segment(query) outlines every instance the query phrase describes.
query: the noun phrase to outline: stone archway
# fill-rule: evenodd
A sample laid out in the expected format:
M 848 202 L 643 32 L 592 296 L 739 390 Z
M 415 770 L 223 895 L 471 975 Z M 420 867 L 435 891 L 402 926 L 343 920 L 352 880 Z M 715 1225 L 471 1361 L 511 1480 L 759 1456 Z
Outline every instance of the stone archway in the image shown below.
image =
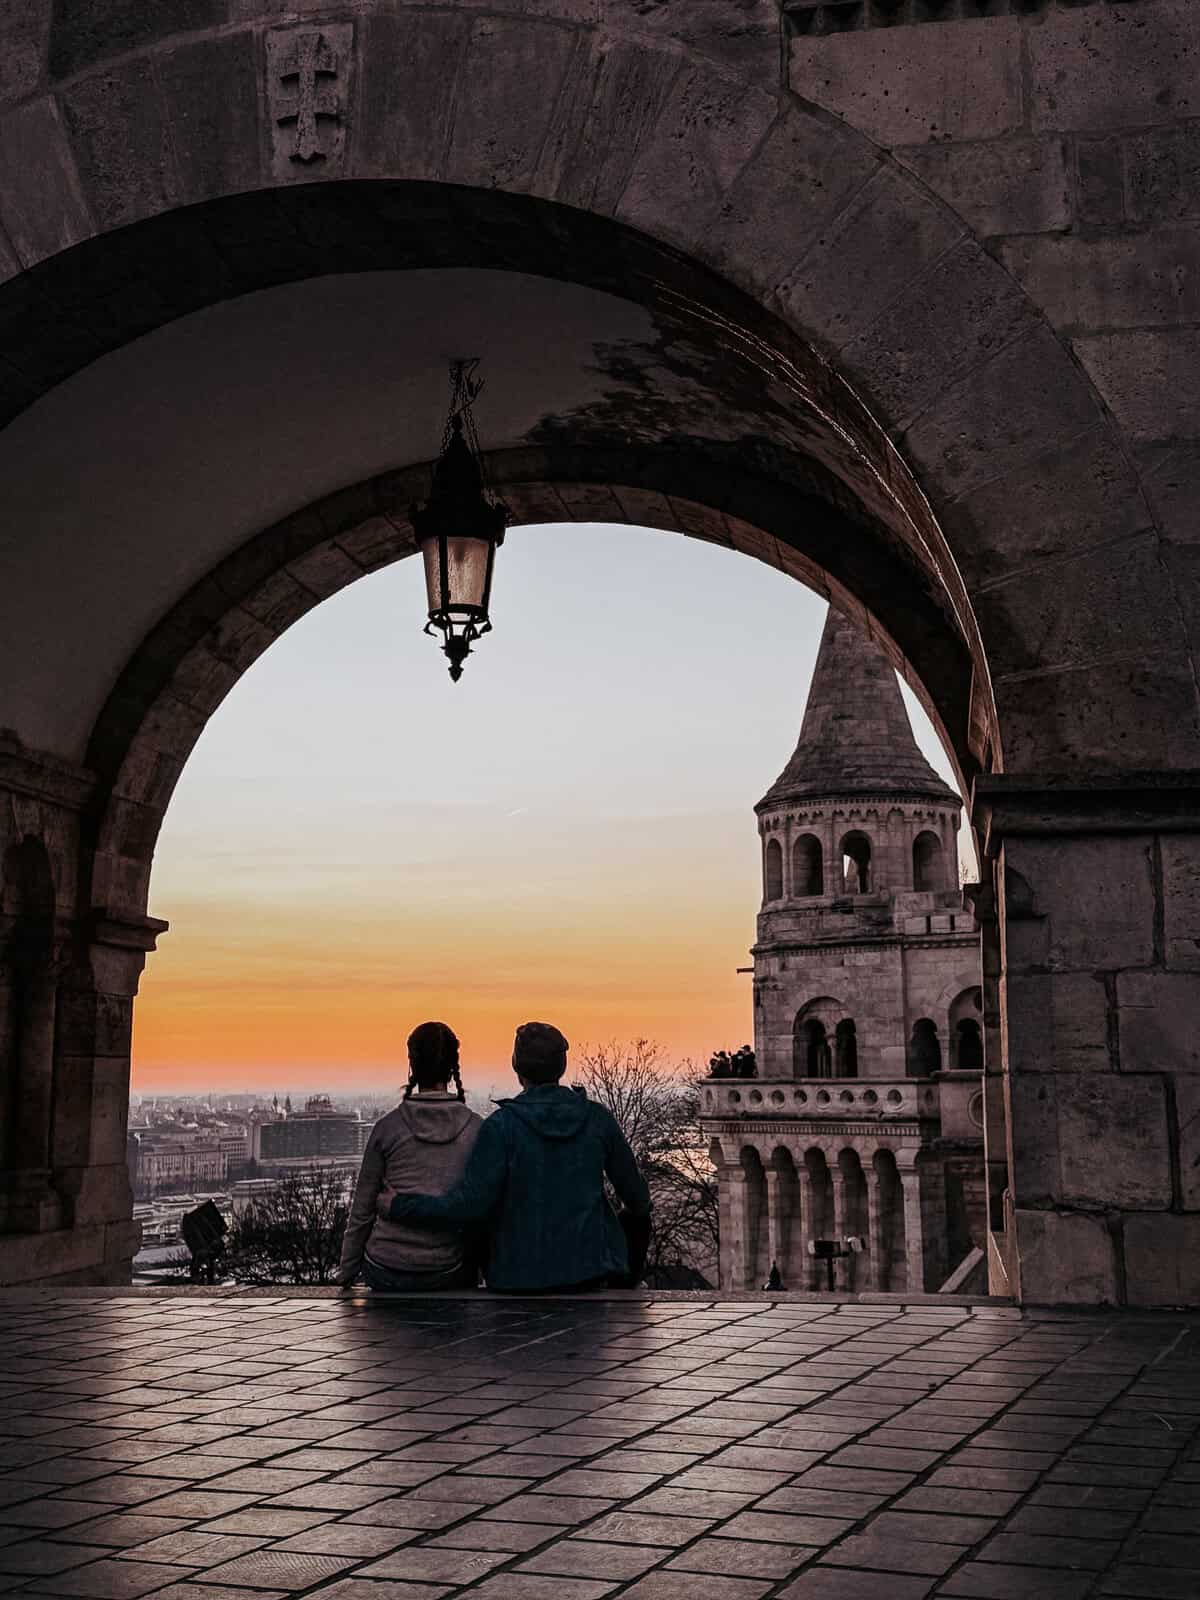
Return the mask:
M 1176 1108 L 1189 1089 L 1190 1036 L 1145 1019 L 1185 1015 L 1195 982 L 1193 769 L 1200 747 L 1188 604 L 1123 436 L 1064 337 L 1052 294 L 1010 254 L 1000 263 L 965 218 L 870 138 L 777 84 L 773 50 L 733 48 L 715 29 L 658 30 L 605 5 L 603 21 L 551 3 L 539 17 L 368 3 L 293 25 L 250 3 L 177 33 L 173 10 L 111 30 L 34 0 L 0 127 L 0 439 L 23 542 L 16 581 L 4 587 L 0 779 L 50 852 L 59 902 L 72 908 L 76 996 L 58 1050 L 87 1093 L 77 1115 L 86 1160 L 112 1168 L 130 1001 L 154 925 L 144 916 L 153 839 L 181 759 L 229 683 L 289 619 L 396 550 L 396 508 L 420 486 L 426 451 L 411 445 L 372 469 L 221 519 L 215 547 L 194 528 L 173 548 L 146 514 L 98 540 L 86 515 L 38 516 L 73 404 L 90 420 L 149 391 L 114 383 L 174 329 L 310 287 L 335 273 L 487 271 L 572 284 L 639 309 L 641 335 L 594 354 L 611 395 L 573 383 L 560 406 L 487 444 L 506 483 L 538 499 L 553 484 L 576 512 L 717 535 L 826 589 L 879 635 L 933 710 L 975 796 L 975 818 L 998 869 L 995 952 L 1007 1023 L 1003 1071 L 1011 1176 L 1004 1257 L 1014 1286 L 1028 1298 L 1167 1300 L 1196 1292 L 1179 1268 L 1199 1227 Z M 120 1256 L 120 1195 L 91 1213 L 108 1255 L 74 1258 L 81 1273 Z M 185 495 L 200 482 L 209 418 L 196 415 Z M 321 106 L 299 67 L 316 49 L 327 63 Z M 1052 1016 L 1049 1072 L 1045 1039 L 1021 1034 L 1025 1011 Z M 279 439 L 282 419 L 267 409 L 262 439 Z M 100 599 L 115 566 L 125 593 Z

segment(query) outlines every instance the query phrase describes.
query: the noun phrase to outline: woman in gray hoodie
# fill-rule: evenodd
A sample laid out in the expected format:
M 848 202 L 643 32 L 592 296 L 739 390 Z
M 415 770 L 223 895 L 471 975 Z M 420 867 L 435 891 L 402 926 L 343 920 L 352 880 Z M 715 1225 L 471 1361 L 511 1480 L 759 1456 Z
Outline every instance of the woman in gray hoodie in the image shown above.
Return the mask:
M 380 1219 L 375 1208 L 383 1190 L 443 1194 L 454 1187 L 462 1175 L 483 1120 L 466 1106 L 459 1070 L 459 1041 L 446 1024 L 428 1021 L 415 1029 L 408 1039 L 410 1075 L 401 1104 L 375 1125 L 366 1147 L 342 1247 L 338 1281 L 349 1286 L 361 1275 L 371 1289 L 394 1292 L 432 1291 L 475 1287 L 479 1275 L 461 1226 Z

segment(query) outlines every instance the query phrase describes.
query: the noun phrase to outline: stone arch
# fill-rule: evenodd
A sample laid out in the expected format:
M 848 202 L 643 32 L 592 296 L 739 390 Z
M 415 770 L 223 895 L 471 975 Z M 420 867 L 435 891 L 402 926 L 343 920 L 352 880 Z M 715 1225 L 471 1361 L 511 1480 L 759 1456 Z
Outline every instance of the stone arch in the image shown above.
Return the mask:
M 775 837 L 767 839 L 764 850 L 764 901 L 771 902 L 778 900 L 783 897 L 783 854 L 781 842 Z
M 805 832 L 798 835 L 792 842 L 792 896 L 797 897 L 821 896 L 824 892 L 824 869 L 821 839 L 814 833 Z
M 871 840 L 867 833 L 859 828 L 852 828 L 843 835 L 838 848 L 841 868 L 842 884 L 844 892 L 852 894 L 863 894 L 871 892 L 874 886 L 874 871 Z
M 982 988 L 978 983 L 961 991 L 951 1003 L 948 1009 L 949 1064 L 952 1069 L 965 1071 L 982 1072 L 984 1065 L 983 1043 Z
M 915 892 L 937 892 L 946 888 L 945 875 L 945 854 L 942 842 L 938 835 L 928 828 L 917 834 L 912 845 L 912 887 Z
M 890 1148 L 880 1147 L 872 1157 L 874 1180 L 878 1188 L 878 1260 L 875 1264 L 877 1288 L 883 1292 L 899 1292 L 908 1288 L 906 1229 L 903 1187 L 894 1152 Z
M 802 1204 L 802 1188 L 793 1153 L 786 1145 L 777 1144 L 771 1151 L 769 1165 L 769 1204 L 772 1210 L 771 1223 L 771 1257 L 778 1265 L 785 1288 L 798 1288 L 805 1282 L 807 1252 L 804 1239 L 804 1222 Z
M 869 1245 L 870 1226 L 867 1181 L 859 1152 L 853 1145 L 846 1145 L 838 1151 L 836 1181 L 841 1187 L 841 1231 L 843 1238 L 854 1237 Z M 860 1291 L 868 1286 L 869 1255 L 854 1250 L 842 1263 L 844 1284 L 851 1291 Z
M 275 233 L 295 260 L 281 271 L 312 272 L 312 252 L 338 245 L 343 267 L 371 257 L 353 230 L 327 226 L 352 186 L 414 181 L 485 192 L 499 209 L 510 194 L 619 220 L 706 265 L 761 302 L 773 296 L 788 323 L 837 363 L 898 431 L 953 542 L 947 550 L 936 525 L 923 528 L 965 635 L 972 634 L 963 585 L 1004 566 L 1002 536 L 982 563 L 970 547 L 987 523 L 1036 522 L 1034 499 L 1048 491 L 1045 471 L 1030 483 L 1029 462 L 1059 441 L 1084 440 L 1088 448 L 1056 465 L 1061 547 L 1073 554 L 1086 546 L 1092 497 L 1073 507 L 1067 482 L 1087 480 L 1086 456 L 1125 460 L 1093 389 L 1035 306 L 949 209 L 850 126 L 815 109 L 762 74 L 618 24 L 612 37 L 567 18 L 440 16 L 438 23 L 380 4 L 324 14 L 321 25 L 341 55 L 330 149 L 321 151 L 321 185 L 296 184 L 309 173 L 282 145 L 268 55 L 294 41 L 294 28 L 269 36 L 250 4 L 233 27 L 175 35 L 160 21 L 121 39 L 120 93 L 111 93 L 110 42 L 64 18 L 51 31 L 50 62 L 60 62 L 66 115 L 37 88 L 10 111 L 0 147 L 20 151 L 40 136 L 47 149 L 42 186 L 0 172 L 0 201 L 23 295 L 35 292 L 55 355 L 7 375 L 7 415 L 27 404 L 42 384 L 132 335 L 119 316 L 97 314 L 110 276 L 87 263 L 84 251 L 120 230 L 172 225 L 158 247 L 123 238 L 118 250 L 145 262 L 162 317 L 211 300 L 206 271 L 254 288 L 256 266 L 243 246 L 256 227 L 255 195 L 270 194 Z M 806 254 L 851 219 L 864 255 L 888 259 L 886 282 L 854 294 L 830 272 L 805 270 Z M 992 675 L 1038 672 L 1046 630 L 1022 622 L 1009 595 L 980 603 L 996 630 Z M 1080 761 L 1086 711 L 1046 680 L 1055 753 Z M 1046 710 L 1015 691 L 1008 695 L 1013 754 L 1034 761 L 1048 731 Z M 989 707 L 991 685 L 979 652 L 972 718 L 979 765 L 1005 764 Z M 1074 592 L 1072 609 L 1093 662 L 1112 656 L 1117 622 L 1101 601 L 1083 618 Z M 242 248 L 229 258 L 214 252 L 199 206 L 240 206 Z M 1127 503 L 1126 528 L 1148 525 L 1138 486 L 1124 464 L 1106 486 L 1109 506 Z M 911 360 L 895 349 L 912 299 L 936 309 L 933 329 L 922 322 Z M 391 90 L 409 61 L 420 58 L 427 100 L 402 108 Z M 1154 639 L 1147 625 L 1136 645 L 1147 658 L 1181 657 L 1182 636 Z M 413 241 L 380 200 L 373 232 Z M 860 476 L 888 485 L 899 460 L 862 465 Z M 974 294 L 936 292 L 949 257 L 957 284 L 973 284 Z M 897 326 L 888 341 L 862 337 L 885 312 Z M 1039 400 L 1018 419 L 1004 398 L 1016 389 Z M 1120 618 L 1124 659 L 1134 661 L 1130 617 Z M 562 237 L 552 226 L 540 241 L 548 263 Z M 950 369 L 916 359 L 917 350 L 941 352 Z M 175 270 L 186 240 L 194 245 L 186 276 Z M 476 97 L 470 107 L 454 104 L 464 82 Z M 1003 339 L 978 311 L 1004 322 Z M 1166 757 L 1166 725 L 1152 731 Z
M 96 29 L 85 9 L 32 0 L 25 10 L 38 43 L 18 70 L 0 128 L 0 328 L 17 329 L 0 351 L 0 416 L 21 422 L 90 364 L 199 309 L 332 272 L 489 264 L 573 278 L 590 269 L 603 292 L 637 294 L 683 326 L 689 310 L 763 377 L 772 402 L 715 457 L 709 439 L 666 428 L 679 476 L 674 480 L 638 427 L 574 413 L 538 435 L 484 442 L 537 459 L 514 474 L 529 485 L 618 485 L 622 517 L 670 527 L 675 496 L 707 460 L 710 476 L 692 532 L 736 541 L 821 585 L 878 634 L 933 707 L 964 778 L 994 776 L 975 791 L 981 806 L 1028 773 L 1070 778 L 1179 770 L 1200 763 L 1186 584 L 1163 553 L 1127 447 L 1076 358 L 1013 278 L 955 214 L 864 136 L 775 86 L 773 66 L 745 69 L 711 43 L 665 42 L 645 20 L 596 29 L 568 16 L 495 17 L 452 3 L 437 13 L 370 0 L 320 15 L 338 63 L 336 109 L 315 169 L 280 143 L 278 56 L 304 27 L 251 0 L 218 28 L 173 32 L 177 9 L 146 7 L 123 29 Z M 86 709 L 90 738 L 49 750 L 76 765 L 96 756 L 80 912 L 144 916 L 154 835 L 183 758 L 225 688 L 290 619 L 375 561 L 370 522 L 386 513 L 353 488 L 263 510 L 269 533 L 176 575 L 120 670 L 91 676 L 108 703 Z M 774 423 L 800 394 L 814 467 L 781 462 Z M 826 270 L 848 239 L 866 275 Z M 28 716 L 26 743 L 40 751 L 44 698 Z M 395 470 L 421 492 L 415 454 Z M 809 535 L 808 494 L 827 522 Z M 41 620 L 12 590 L 12 614 Z M 733 483 L 729 464 L 751 460 L 755 469 Z M 1069 1219 L 1077 1236 L 1092 1224 L 1082 1211 Z M 36 686 L 53 696 L 54 663 Z M 136 275 L 139 295 L 113 293 Z M 1136 589 L 1138 606 L 1111 603 Z
M 798 1011 L 793 1021 L 793 1076 L 799 1078 L 832 1078 L 835 1074 L 835 1050 L 838 1026 L 845 1016 L 845 1008 L 840 1000 L 825 996 L 808 1001 Z
M 926 1077 L 941 1070 L 943 1064 L 941 1044 L 936 1022 L 928 1017 L 919 1017 L 913 1023 L 906 1055 L 906 1066 L 908 1077 Z
M 856 1024 L 853 1019 L 844 1018 L 836 1024 L 834 1048 L 834 1076 L 840 1078 L 856 1078 L 858 1074 L 858 1041 Z

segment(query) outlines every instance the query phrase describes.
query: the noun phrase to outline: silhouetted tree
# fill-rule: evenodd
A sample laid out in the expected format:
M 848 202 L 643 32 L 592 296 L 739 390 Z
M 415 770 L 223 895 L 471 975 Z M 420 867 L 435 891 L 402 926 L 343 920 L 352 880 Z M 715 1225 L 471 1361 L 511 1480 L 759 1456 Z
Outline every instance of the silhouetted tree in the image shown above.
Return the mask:
M 691 1062 L 670 1063 L 658 1042 L 642 1038 L 582 1049 L 576 1059 L 573 1080 L 615 1116 L 650 1184 L 653 1203 L 652 1232 L 647 1261 L 647 1277 L 662 1269 L 715 1264 L 718 1255 L 719 1217 L 716 1177 L 699 1124 L 700 1092 Z
M 223 1263 L 225 1271 L 238 1283 L 312 1285 L 335 1284 L 342 1240 L 349 1212 L 344 1174 L 333 1168 L 321 1167 L 283 1177 L 273 1190 L 257 1196 L 230 1223 Z

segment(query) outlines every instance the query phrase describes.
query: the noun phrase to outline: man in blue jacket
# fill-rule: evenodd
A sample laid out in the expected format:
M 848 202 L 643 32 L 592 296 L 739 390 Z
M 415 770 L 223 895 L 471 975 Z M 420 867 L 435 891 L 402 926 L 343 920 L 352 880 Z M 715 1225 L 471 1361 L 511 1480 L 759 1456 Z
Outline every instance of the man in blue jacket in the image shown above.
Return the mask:
M 631 1239 L 646 1238 L 650 1208 L 649 1188 L 615 1119 L 605 1108 L 559 1082 L 566 1070 L 568 1043 L 556 1027 L 534 1021 L 517 1028 L 512 1063 L 523 1089 L 515 1098 L 499 1102 L 496 1112 L 484 1121 L 461 1180 L 444 1196 L 382 1192 L 378 1212 L 393 1221 L 486 1225 L 490 1239 L 486 1275 L 488 1289 L 510 1293 L 581 1292 L 629 1282 L 630 1264 L 625 1229 L 607 1200 L 604 1184 L 606 1175 L 623 1205 Z

